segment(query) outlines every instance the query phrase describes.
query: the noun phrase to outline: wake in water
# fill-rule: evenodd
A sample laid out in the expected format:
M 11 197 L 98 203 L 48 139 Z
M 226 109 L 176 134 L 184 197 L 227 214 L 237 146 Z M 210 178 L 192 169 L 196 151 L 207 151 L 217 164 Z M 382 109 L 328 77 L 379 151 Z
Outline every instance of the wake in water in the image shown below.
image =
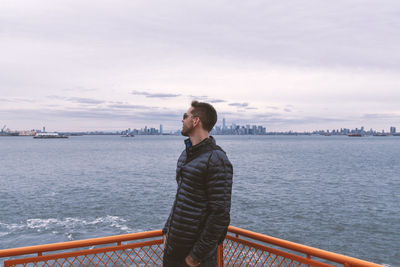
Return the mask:
M 41 219 L 37 218 L 27 219 L 26 221 L 19 224 L 8 224 L 0 221 L 0 237 L 5 238 L 15 234 L 19 236 L 23 234 L 43 233 L 50 233 L 56 235 L 63 234 L 70 240 L 75 240 L 74 235 L 76 233 L 86 232 L 90 229 L 112 229 L 120 231 L 118 232 L 129 233 L 134 231 L 126 225 L 127 221 L 123 218 L 116 216 L 107 215 L 107 216 L 95 218 L 91 220 L 70 217 L 62 219 L 53 218 Z

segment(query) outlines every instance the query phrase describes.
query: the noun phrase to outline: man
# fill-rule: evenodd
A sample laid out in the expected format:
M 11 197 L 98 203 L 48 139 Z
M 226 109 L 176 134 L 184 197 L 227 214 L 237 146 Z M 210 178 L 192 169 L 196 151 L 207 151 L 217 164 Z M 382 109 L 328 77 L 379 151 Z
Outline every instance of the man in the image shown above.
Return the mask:
M 230 215 L 232 180 L 233 173 L 232 166 L 225 153 L 216 143 L 213 137 L 209 135 L 217 120 L 217 114 L 213 106 L 207 103 L 192 101 L 191 106 L 183 116 L 182 135 L 190 137 L 185 142 L 186 148 L 182 153 L 178 160 L 176 174 L 176 178 L 178 185 L 176 196 L 170 215 L 163 229 L 164 245 L 164 256 L 163 263 L 164 267 L 198 266 L 203 267 L 217 266 L 217 248 L 224 240 L 230 220 Z

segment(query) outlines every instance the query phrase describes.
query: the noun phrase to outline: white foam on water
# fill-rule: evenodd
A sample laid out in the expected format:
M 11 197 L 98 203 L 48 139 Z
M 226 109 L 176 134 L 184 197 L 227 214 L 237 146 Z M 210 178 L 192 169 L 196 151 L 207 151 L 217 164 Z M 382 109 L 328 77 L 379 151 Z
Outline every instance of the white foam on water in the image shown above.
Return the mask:
M 131 229 L 123 223 L 127 222 L 126 221 L 126 220 L 117 216 L 116 216 L 106 215 L 108 216 L 96 218 L 95 220 L 89 222 L 85 222 L 85 224 L 89 225 L 104 224 L 110 225 L 112 227 L 118 228 L 123 231 L 131 231 Z
M 67 233 L 66 235 L 68 239 L 68 240 L 72 241 L 73 239 L 72 234 L 71 233 Z
M 60 221 L 54 218 L 50 218 L 48 219 L 28 219 L 26 224 L 28 229 L 29 228 L 31 229 L 48 230 L 52 225 L 56 225 L 59 224 Z
M 7 229 L 12 231 L 16 230 L 20 230 L 26 227 L 24 226 L 26 225 L 20 224 L 11 224 L 1 223 L 0 221 L 0 227 L 3 227 Z
M 117 217 L 118 216 L 107 216 L 107 220 L 108 219 L 110 223 L 111 221 L 111 226 L 114 227 L 121 229 L 123 231 L 132 231 L 129 227 L 124 224 L 120 224 L 123 223 L 127 222 L 126 221 L 125 219 Z
M 107 215 L 107 216 L 95 218 L 96 219 L 91 220 L 69 217 L 62 219 L 52 218 L 48 218 L 44 219 L 36 218 L 27 219 L 26 223 L 16 224 L 12 224 L 0 223 L 0 228 L 4 228 L 12 232 L 16 231 L 27 230 L 34 230 L 38 232 L 46 231 L 50 231 L 55 234 L 60 232 L 59 228 L 70 229 L 82 228 L 84 230 L 86 226 L 108 227 L 112 227 L 117 228 L 125 232 L 129 232 L 132 231 L 126 224 L 127 221 L 123 218 L 116 216 Z

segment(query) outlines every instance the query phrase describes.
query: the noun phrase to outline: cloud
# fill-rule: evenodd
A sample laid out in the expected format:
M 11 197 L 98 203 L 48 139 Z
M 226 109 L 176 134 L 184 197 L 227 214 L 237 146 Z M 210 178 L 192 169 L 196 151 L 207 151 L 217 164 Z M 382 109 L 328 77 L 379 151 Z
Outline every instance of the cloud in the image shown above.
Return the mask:
M 209 97 L 205 95 L 200 95 L 202 96 L 196 95 L 188 95 L 189 98 L 200 99 L 208 99 Z
M 228 102 L 226 100 L 218 99 L 210 99 L 209 102 L 214 103 L 221 103 Z
M 154 109 L 151 107 L 149 107 L 141 105 L 137 105 L 123 104 L 112 104 L 108 105 L 108 107 L 122 109 Z
M 300 125 L 316 124 L 333 123 L 343 123 L 347 121 L 351 121 L 341 118 L 330 118 L 313 116 L 293 117 L 286 117 L 280 114 L 268 114 L 268 113 L 263 116 L 264 117 L 260 117 L 256 120 L 261 124 L 266 125 L 278 125 L 282 126 L 283 125 L 287 126 Z
M 9 99 L 0 98 L 0 102 L 16 102 Z
M 180 94 L 158 93 L 150 93 L 146 92 L 133 90 L 135 91 L 130 92 L 135 95 L 143 95 L 147 97 L 148 98 L 172 98 L 181 96 Z
M 69 92 L 77 91 L 80 92 L 92 92 L 98 90 L 96 89 L 92 89 L 80 87 L 77 87 L 73 88 L 67 88 L 62 90 L 62 91 Z
M 249 105 L 246 101 L 245 103 L 233 103 L 227 104 L 230 106 L 243 107 L 247 107 Z
M 0 102 L 18 103 L 21 103 L 32 102 L 32 99 L 18 98 L 0 98 Z
M 321 116 L 290 116 L 287 113 L 269 112 L 245 113 L 232 112 L 223 114 L 221 118 L 225 117 L 229 123 L 232 122 L 236 124 L 243 125 L 251 123 L 251 124 L 262 125 L 265 127 L 274 127 L 281 128 L 294 129 L 294 126 L 298 127 L 307 126 L 303 129 L 313 130 L 314 126 L 313 125 L 337 123 L 338 124 L 342 124 L 353 120 L 349 119 L 337 118 L 329 118 Z
M 73 97 L 69 97 L 71 98 L 66 98 L 66 100 L 77 103 L 86 104 L 96 104 L 94 105 L 105 103 L 105 101 L 101 100 L 99 100 L 91 98 L 87 98 Z
M 74 97 L 67 97 L 54 95 L 50 95 L 46 98 L 61 100 L 64 100 L 70 102 L 83 104 L 96 105 L 101 104 L 106 102 L 106 101 L 93 98 Z
M 154 94 L 148 95 L 145 97 L 154 98 L 171 98 L 180 96 L 180 94 L 169 94 L 157 93 L 159 94 Z
M 15 1 L 10 1 L 0 7 L 2 13 L 7 14 L 1 21 L 3 54 L 0 63 L 0 108 L 43 108 L 47 104 L 32 100 L 30 105 L 6 96 L 34 97 L 40 100 L 48 94 L 68 96 L 45 99 L 52 104 L 85 108 L 89 106 L 106 108 L 112 114 L 147 111 L 142 105 L 154 105 L 180 108 L 189 94 L 202 94 L 199 99 L 215 104 L 218 110 L 241 110 L 240 118 L 255 114 L 253 103 L 265 101 L 259 108 L 266 111 L 278 111 L 289 117 L 311 114 L 331 116 L 357 117 L 356 125 L 363 119 L 375 119 L 376 125 L 382 125 L 378 118 L 393 119 L 393 123 L 398 123 L 398 117 L 380 113 L 394 113 L 398 110 L 400 55 L 397 51 L 400 44 L 398 31 L 400 2 L 395 0 L 379 1 L 355 1 L 317 1 L 299 0 L 295 6 L 291 1 L 241 1 L 224 8 L 230 1 L 188 2 L 171 1 L 168 7 L 149 1 L 138 4 L 127 0 L 115 1 L 111 9 L 106 1 L 56 1 Z M 111 100 L 130 100 L 138 97 L 144 102 L 116 103 Z M 287 105 L 281 103 L 293 103 L 296 108 Z M 60 127 L 67 125 L 59 119 Z
M 69 43 L 75 40 L 82 48 L 81 40 L 97 44 L 93 49 L 98 49 L 99 40 L 105 46 L 124 49 L 121 54 L 122 60 L 159 64 L 165 58 L 185 55 L 206 57 L 235 58 L 241 63 L 251 60 L 261 62 L 271 62 L 279 64 L 340 65 L 399 66 L 399 53 L 395 53 L 399 43 L 398 30 L 398 14 L 392 10 L 398 10 L 398 1 L 392 0 L 385 1 L 384 5 L 375 0 L 361 6 L 349 1 L 332 1 L 328 3 L 317 1 L 299 0 L 295 7 L 291 1 L 270 2 L 262 1 L 255 3 L 244 1 L 236 3 L 228 9 L 224 7 L 229 1 L 186 3 L 171 1 L 169 5 L 162 8 L 153 1 L 138 5 L 128 1 L 117 1 L 110 10 L 105 2 L 95 1 L 96 5 L 84 4 L 79 1 L 65 1 L 69 4 L 46 2 L 43 6 L 30 4 L 27 0 L 23 5 L 11 5 L 4 7 L 3 13 L 17 14 L 4 17 L 5 33 L 12 32 L 27 35 L 35 34 L 40 38 L 60 41 L 60 43 Z M 60 18 L 79 17 L 83 20 L 55 20 L 50 14 L 57 11 Z M 104 16 L 108 18 L 106 24 L 103 23 Z M 109 55 L 103 53 L 102 58 Z
M 400 120 L 400 113 L 367 113 L 369 114 L 364 114 L 360 117 L 363 119 L 387 119 Z
M 208 96 L 204 95 L 202 96 L 188 95 L 187 97 L 191 98 L 191 99 L 204 102 L 215 103 L 223 103 L 228 101 L 222 99 L 212 98 Z
M 149 93 L 140 91 L 133 90 L 131 93 L 135 95 L 143 95 L 147 96 L 150 95 Z
M 48 95 L 47 98 L 54 99 L 64 100 L 68 98 L 60 96 L 54 95 Z
M 15 118 L 22 118 L 32 120 L 36 120 L 45 121 L 51 119 L 57 119 L 61 118 L 72 119 L 95 119 L 100 122 L 102 121 L 106 124 L 108 122 L 125 121 L 145 124 L 147 122 L 159 123 L 170 122 L 175 122 L 179 125 L 181 118 L 181 114 L 175 111 L 167 110 L 138 111 L 127 109 L 118 109 L 106 107 L 98 108 L 87 108 L 76 108 L 60 109 L 44 108 L 40 109 L 0 110 L 0 115 Z
M 258 110 L 258 108 L 256 107 L 251 107 L 250 108 L 249 103 L 245 102 L 241 103 L 230 103 L 227 105 L 232 106 L 233 106 L 238 108 L 237 112 L 241 112 L 242 113 L 246 111 L 247 110 Z M 242 108 L 244 109 L 241 109 Z

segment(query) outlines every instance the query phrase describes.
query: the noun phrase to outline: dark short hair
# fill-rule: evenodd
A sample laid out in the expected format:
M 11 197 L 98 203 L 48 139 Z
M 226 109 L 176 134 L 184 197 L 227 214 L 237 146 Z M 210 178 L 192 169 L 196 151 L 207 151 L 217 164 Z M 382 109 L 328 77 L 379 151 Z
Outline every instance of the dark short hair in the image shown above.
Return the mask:
M 199 117 L 201 122 L 202 122 L 203 128 L 209 132 L 212 130 L 217 121 L 217 113 L 214 107 L 210 104 L 202 102 L 194 101 L 192 101 L 191 106 L 193 107 L 192 114 L 194 116 L 195 116 Z

